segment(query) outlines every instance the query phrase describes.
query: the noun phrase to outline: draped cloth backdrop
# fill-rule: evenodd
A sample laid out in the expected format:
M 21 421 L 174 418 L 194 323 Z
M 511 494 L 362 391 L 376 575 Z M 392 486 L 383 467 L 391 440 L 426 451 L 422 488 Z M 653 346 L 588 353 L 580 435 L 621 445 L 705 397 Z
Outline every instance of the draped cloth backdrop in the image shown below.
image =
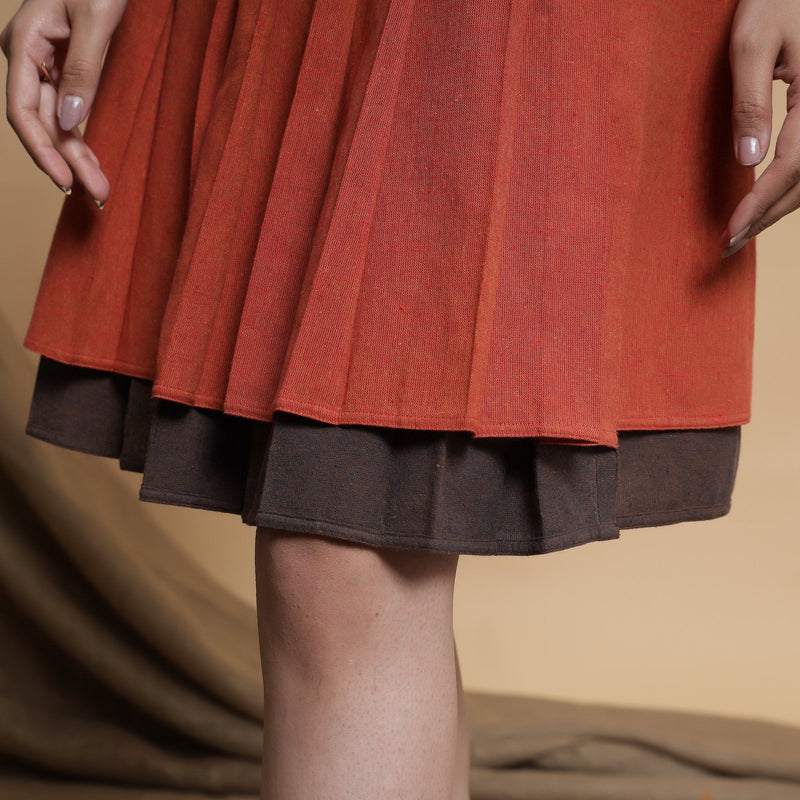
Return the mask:
M 34 373 L 4 321 L 0 320 L 0 743 L 0 796 L 6 800 L 190 800 L 210 796 L 256 800 L 260 778 L 262 692 L 255 609 L 230 595 L 147 521 L 139 503 L 97 458 L 64 451 L 26 437 L 22 432 Z M 468 695 L 473 757 L 472 800 L 589 800 L 641 799 L 800 800 L 800 730 L 779 724 L 681 713 L 618 708 L 536 699 Z

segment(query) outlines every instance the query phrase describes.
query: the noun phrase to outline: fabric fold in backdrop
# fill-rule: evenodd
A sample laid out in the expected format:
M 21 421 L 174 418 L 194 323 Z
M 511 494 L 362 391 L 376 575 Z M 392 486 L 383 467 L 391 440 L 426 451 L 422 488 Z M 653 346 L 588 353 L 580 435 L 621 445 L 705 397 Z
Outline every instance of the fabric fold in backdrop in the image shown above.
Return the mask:
M 186 790 L 256 793 L 260 778 L 262 691 L 254 609 L 230 595 L 147 521 L 138 502 L 99 460 L 75 454 L 65 460 L 58 448 L 39 447 L 22 426 L 32 372 L 3 324 L 0 438 L 0 584 L 2 627 L 0 755 L 43 774 L 71 779 L 87 778 Z

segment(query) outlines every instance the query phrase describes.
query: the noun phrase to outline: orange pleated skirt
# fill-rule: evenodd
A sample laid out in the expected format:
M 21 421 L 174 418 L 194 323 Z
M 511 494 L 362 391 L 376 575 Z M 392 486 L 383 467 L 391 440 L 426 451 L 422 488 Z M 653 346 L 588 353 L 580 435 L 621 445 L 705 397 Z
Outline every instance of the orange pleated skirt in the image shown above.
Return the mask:
M 279 410 L 328 423 L 471 432 L 480 437 L 536 437 L 543 440 L 617 446 L 617 431 L 719 428 L 739 425 L 749 419 L 755 258 L 752 244 L 723 262 L 721 240 L 728 216 L 753 181 L 752 171 L 733 162 L 727 47 L 735 1 L 533 0 L 132 0 L 113 42 L 87 135 L 110 179 L 113 195 L 102 213 L 79 191 L 65 201 L 26 341 L 28 347 L 58 361 L 152 381 L 155 397 L 263 421 Z

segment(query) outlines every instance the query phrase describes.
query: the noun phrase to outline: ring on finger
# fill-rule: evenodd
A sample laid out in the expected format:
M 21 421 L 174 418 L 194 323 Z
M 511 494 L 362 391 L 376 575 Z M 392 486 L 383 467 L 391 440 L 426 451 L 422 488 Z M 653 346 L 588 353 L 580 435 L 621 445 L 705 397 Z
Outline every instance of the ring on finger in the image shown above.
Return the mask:
M 49 83 L 50 85 L 54 85 L 54 82 L 49 70 L 45 62 L 40 62 L 38 66 L 39 73 L 41 82 L 45 83 Z

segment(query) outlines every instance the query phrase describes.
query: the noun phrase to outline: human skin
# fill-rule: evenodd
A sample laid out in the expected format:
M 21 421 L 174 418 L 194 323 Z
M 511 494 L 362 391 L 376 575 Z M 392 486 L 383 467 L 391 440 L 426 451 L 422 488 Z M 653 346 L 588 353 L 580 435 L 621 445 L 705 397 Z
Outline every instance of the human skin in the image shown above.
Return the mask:
M 9 59 L 7 113 L 9 121 L 36 164 L 65 192 L 78 180 L 99 204 L 107 201 L 111 189 L 99 163 L 76 127 L 89 113 L 96 92 L 105 48 L 125 9 L 128 0 L 26 0 L 0 35 L 0 47 Z M 788 83 L 788 113 L 776 141 L 775 157 L 733 212 L 723 236 L 724 255 L 728 255 L 800 205 L 800 0 L 740 0 L 734 17 L 730 54 L 734 90 L 732 108 L 733 146 L 737 159 L 744 165 L 756 165 L 765 158 L 771 138 L 772 83 L 776 78 Z M 45 62 L 57 87 L 41 82 L 38 66 Z
M 0 47 L 9 61 L 7 83 L 7 117 L 22 143 L 36 164 L 64 191 L 69 191 L 77 179 L 97 202 L 104 203 L 110 195 L 110 186 L 95 155 L 84 141 L 77 126 L 87 117 L 95 97 L 105 51 L 111 36 L 122 18 L 128 0 L 26 0 L 0 35 Z M 39 66 L 46 64 L 56 86 L 41 81 Z
M 773 80 L 781 80 L 787 84 L 787 115 L 777 137 L 774 158 L 733 212 L 725 233 L 725 255 L 730 255 L 763 230 L 800 206 L 800 0 L 740 0 L 735 13 L 730 46 L 730 58 L 733 81 L 732 121 L 734 151 L 740 163 L 747 165 L 759 164 L 765 158 L 771 138 Z
M 264 740 L 261 800 L 303 800 L 323 797 L 327 800 L 468 800 L 469 752 L 461 683 L 453 641 L 452 618 L 453 591 L 458 555 L 372 548 L 322 537 L 257 528 L 255 546 L 256 590 L 264 690 Z

